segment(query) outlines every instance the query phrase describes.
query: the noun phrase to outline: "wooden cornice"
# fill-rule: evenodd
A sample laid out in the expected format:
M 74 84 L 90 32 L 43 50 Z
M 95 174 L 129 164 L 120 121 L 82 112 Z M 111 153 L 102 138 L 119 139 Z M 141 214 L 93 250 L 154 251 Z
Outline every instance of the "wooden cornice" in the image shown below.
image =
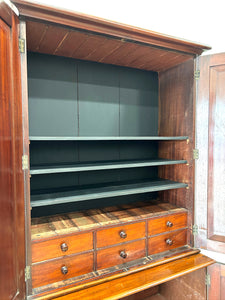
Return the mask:
M 19 13 L 15 6 L 9 1 L 7 0 L 0 0 L 0 18 L 10 26 L 12 26 L 12 18 L 13 14 L 18 15 Z
M 153 46 L 161 47 L 165 49 L 169 49 L 193 55 L 200 55 L 205 50 L 211 49 L 209 46 L 203 45 L 161 34 L 156 32 L 135 27 L 91 16 L 84 14 L 72 12 L 67 10 L 63 10 L 48 6 L 38 4 L 31 1 L 15 0 L 13 2 L 19 10 L 21 16 L 26 17 L 30 19 L 59 24 L 73 28 L 110 36 L 116 38 L 123 39 L 126 41 L 138 42 Z

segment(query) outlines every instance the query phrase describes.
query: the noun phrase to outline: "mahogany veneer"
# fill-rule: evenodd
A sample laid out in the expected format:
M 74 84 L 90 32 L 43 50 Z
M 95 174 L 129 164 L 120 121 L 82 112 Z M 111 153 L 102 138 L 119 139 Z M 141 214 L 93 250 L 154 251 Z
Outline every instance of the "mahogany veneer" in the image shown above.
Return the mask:
M 12 1 L 19 9 L 20 21 L 12 9 L 4 1 L 0 3 L 0 34 L 2 55 L 0 60 L 2 84 L 2 115 L 0 146 L 0 159 L 3 167 L 0 172 L 3 197 L 0 203 L 3 208 L 2 227 L 7 247 L 5 264 L 1 264 L 4 271 L 10 265 L 10 272 L 1 273 L 1 296 L 22 299 L 26 296 L 31 299 L 105 299 L 117 299 L 154 286 L 211 264 L 213 261 L 201 255 L 198 250 L 191 248 L 193 241 L 192 229 L 194 212 L 194 163 L 192 155 L 195 139 L 194 112 L 195 86 L 193 78 L 196 57 L 209 47 L 126 25 L 80 14 L 56 9 L 23 0 Z M 33 176 L 30 180 L 30 167 L 23 164 L 29 156 L 29 135 L 29 122 L 33 122 L 28 107 L 28 93 L 33 89 L 27 83 L 33 76 L 27 77 L 27 51 L 39 53 L 76 59 L 95 62 L 100 68 L 105 64 L 120 66 L 117 70 L 125 70 L 136 77 L 135 81 L 143 83 L 140 74 L 149 74 L 154 86 L 147 94 L 159 95 L 150 112 L 158 109 L 158 123 L 147 127 L 139 115 L 136 120 L 137 132 L 132 132 L 132 122 L 128 124 L 127 136 L 144 135 L 145 128 L 150 128 L 161 137 L 176 137 L 175 140 L 155 141 L 152 152 L 158 158 L 183 161 L 183 164 L 154 166 L 147 175 L 180 182 L 183 188 L 158 192 L 144 202 L 133 204 L 124 204 L 117 202 L 116 206 L 64 213 L 31 219 L 30 204 L 30 190 L 34 196 Z M 126 113 L 130 115 L 130 107 L 137 106 L 137 116 L 148 101 L 152 96 L 144 96 L 146 102 L 142 104 L 142 96 L 149 85 L 149 80 L 145 86 L 125 99 Z M 61 180 L 48 180 L 52 175 L 32 174 L 41 177 L 37 191 L 46 190 L 41 185 L 46 177 L 46 184 L 53 184 L 52 189 L 57 188 L 65 189 L 68 182 L 61 186 Z M 50 201 L 48 207 L 40 215 L 51 214 L 51 204 L 57 212 L 55 201 Z M 118 110 L 118 127 L 122 124 L 120 117 L 121 100 L 119 95 L 119 100 L 114 103 Z M 24 50 L 19 53 L 18 34 L 24 43 Z M 117 92 L 127 88 L 128 78 L 122 87 L 116 85 Z M 31 143 L 44 143 L 47 135 L 42 133 L 45 137 Z M 38 202 L 39 208 L 32 207 L 36 212 L 45 202 Z M 131 155 L 120 152 L 117 148 L 119 157 Z M 131 171 L 131 177 L 139 176 L 138 172 Z M 108 143 L 107 138 L 103 141 L 95 141 L 96 145 L 100 143 Z M 50 100 L 41 97 L 42 103 L 46 104 Z M 51 100 L 58 100 L 58 95 L 50 96 Z M 122 171 L 117 177 L 119 181 L 124 176 Z M 100 103 L 99 109 L 104 111 L 104 103 Z M 2 289 L 2 282 L 6 277 L 7 283 Z M 108 83 L 104 82 L 101 87 L 104 91 Z M 24 271 L 26 275 L 26 293 L 24 282 Z M 50 105 L 49 114 L 56 107 Z M 59 143 L 66 142 L 66 134 Z M 81 62 L 93 67 L 93 63 Z M 78 86 L 78 80 L 72 82 Z M 46 128 L 52 122 L 46 122 Z M 144 125 L 143 131 L 137 131 Z M 136 201 L 142 201 L 142 195 Z M 78 72 L 71 77 L 78 77 Z M 53 193 L 49 197 L 54 200 Z M 118 140 L 117 145 L 124 141 Z M 41 81 L 47 78 L 37 78 Z
M 196 270 L 200 268 L 205 267 L 211 264 L 211 259 L 208 258 L 200 254 L 197 255 L 194 255 L 178 260 L 168 263 L 163 264 L 159 266 L 148 269 L 142 272 L 137 272 L 133 274 L 119 278 L 88 288 L 81 289 L 76 292 L 72 292 L 64 296 L 59 296 L 55 299 L 65 300 L 63 299 L 90 299 L 97 300 L 103 298 L 107 289 L 108 299 L 118 299 L 130 295 L 135 292 L 144 290 L 148 288 L 162 283 L 169 280 L 174 279 L 182 275 L 187 274 Z M 44 299 L 52 299 L 51 297 L 47 297 Z

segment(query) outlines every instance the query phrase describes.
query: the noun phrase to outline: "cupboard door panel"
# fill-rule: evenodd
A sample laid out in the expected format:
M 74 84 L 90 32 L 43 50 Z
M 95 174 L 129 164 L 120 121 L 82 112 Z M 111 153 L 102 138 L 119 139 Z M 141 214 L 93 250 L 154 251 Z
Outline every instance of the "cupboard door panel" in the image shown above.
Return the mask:
M 224 117 L 225 113 L 225 60 L 224 65 L 212 66 L 210 70 L 209 111 L 209 139 L 208 174 L 208 237 L 213 240 L 225 242 L 225 203 L 224 201 L 225 189 L 225 121 Z
M 199 228 L 199 233 L 195 239 L 195 246 L 209 250 L 218 252 L 225 253 L 225 204 L 224 200 L 225 190 L 225 156 L 224 152 L 225 144 L 225 123 L 224 119 L 225 107 L 225 53 L 220 53 L 201 57 L 199 67 L 201 74 L 198 82 L 197 116 L 197 143 L 200 155 L 196 163 L 196 221 Z
M 0 3 L 0 208 L 1 247 L 0 264 L 0 299 L 25 299 L 25 281 L 24 274 L 25 264 L 24 209 L 23 175 L 22 166 L 23 143 L 22 128 L 22 109 L 20 79 L 20 65 L 18 47 L 18 36 L 17 31 L 18 19 L 4 1 Z M 5 18 L 10 27 L 4 21 Z

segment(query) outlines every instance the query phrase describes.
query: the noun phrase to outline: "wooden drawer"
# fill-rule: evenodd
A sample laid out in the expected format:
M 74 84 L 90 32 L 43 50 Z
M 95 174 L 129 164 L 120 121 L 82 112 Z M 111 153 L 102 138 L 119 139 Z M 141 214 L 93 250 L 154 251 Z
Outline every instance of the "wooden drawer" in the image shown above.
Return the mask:
M 116 246 L 101 250 L 97 251 L 97 269 L 102 269 L 110 267 L 121 264 L 146 256 L 145 245 L 146 240 L 144 239 L 139 241 L 128 243 L 122 245 Z M 123 254 L 125 254 L 124 258 L 123 259 Z
M 33 288 L 64 280 L 70 278 L 78 276 L 84 274 L 89 273 L 93 271 L 93 252 L 84 254 L 68 256 L 62 258 L 49 261 L 41 263 L 34 264 L 32 267 L 32 282 Z M 63 269 L 64 271 L 67 274 L 63 274 Z
M 176 248 L 186 245 L 187 241 L 187 231 L 185 228 L 184 230 L 180 230 L 159 235 L 152 237 L 151 236 L 148 240 L 148 255 L 150 255 L 162 252 Z
M 68 236 L 64 238 L 59 238 L 42 242 L 33 243 L 32 246 L 32 261 L 33 263 L 47 260 L 54 258 L 61 257 L 61 256 L 73 254 L 93 249 L 93 234 L 91 232 L 87 233 Z
M 165 232 L 172 231 L 183 228 L 187 227 L 187 213 L 183 212 L 185 213 L 180 213 L 176 214 L 168 215 L 154 219 L 148 221 L 148 236 L 159 234 Z
M 127 225 L 118 226 L 113 228 L 106 229 L 100 230 L 97 233 L 97 248 L 99 248 L 109 246 L 120 243 L 137 239 L 144 238 L 145 236 L 145 222 L 142 222 L 138 223 Z

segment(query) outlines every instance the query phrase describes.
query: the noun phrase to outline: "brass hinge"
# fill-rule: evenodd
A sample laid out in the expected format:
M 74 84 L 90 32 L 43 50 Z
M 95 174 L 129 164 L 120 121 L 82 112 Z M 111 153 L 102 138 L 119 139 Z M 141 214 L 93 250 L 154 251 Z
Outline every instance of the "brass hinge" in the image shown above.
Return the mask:
M 30 266 L 26 266 L 25 271 L 25 282 L 29 280 L 30 278 L 31 280 L 31 267 Z
M 28 159 L 28 155 L 23 155 L 22 158 L 22 170 L 28 170 L 29 164 Z
M 192 227 L 192 231 L 193 235 L 197 235 L 198 233 L 198 225 L 194 224 Z
M 196 81 L 197 80 L 200 78 L 200 70 L 196 70 L 194 73 L 194 77 Z
M 206 274 L 205 283 L 207 286 L 210 286 L 211 282 L 211 278 L 210 274 Z
M 195 160 L 199 159 L 199 149 L 193 149 L 193 158 L 194 160 L 197 159 Z
M 19 38 L 19 49 L 20 53 L 25 53 L 25 40 L 21 38 Z

